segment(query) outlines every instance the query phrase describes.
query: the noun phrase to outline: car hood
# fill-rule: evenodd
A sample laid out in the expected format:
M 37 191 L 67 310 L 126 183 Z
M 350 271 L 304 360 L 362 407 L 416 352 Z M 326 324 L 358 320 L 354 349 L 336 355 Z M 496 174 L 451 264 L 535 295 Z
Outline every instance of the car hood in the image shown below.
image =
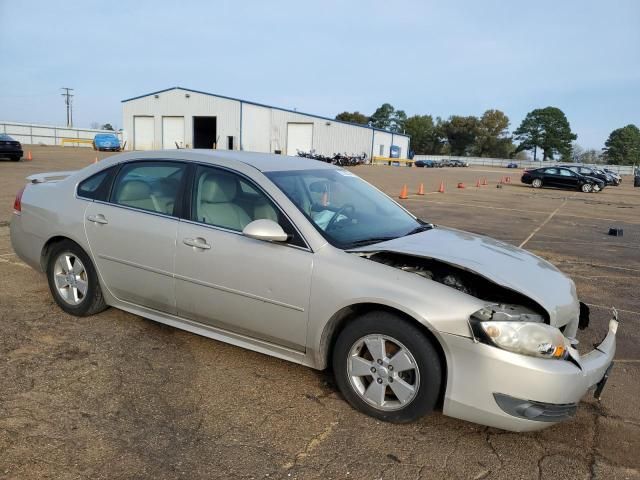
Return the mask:
M 579 305 L 573 281 L 549 262 L 520 248 L 480 235 L 443 227 L 437 227 L 424 232 L 370 245 L 351 250 L 355 252 L 391 252 L 438 260 L 475 273 L 497 284 L 522 294 L 532 299 L 548 312 L 551 325 L 562 326 L 575 319 L 579 314 Z

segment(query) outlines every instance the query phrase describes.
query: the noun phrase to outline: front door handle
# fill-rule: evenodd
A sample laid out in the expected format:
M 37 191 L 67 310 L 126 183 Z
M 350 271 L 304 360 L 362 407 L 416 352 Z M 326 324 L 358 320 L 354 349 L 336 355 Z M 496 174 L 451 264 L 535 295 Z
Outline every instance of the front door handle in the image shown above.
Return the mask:
M 205 239 L 201 238 L 195 238 L 197 239 L 189 238 L 184 238 L 183 243 L 188 246 L 194 247 L 200 249 L 207 250 L 211 248 L 211 245 L 208 244 Z
M 105 217 L 101 214 L 97 214 L 99 215 L 89 215 L 87 218 L 88 221 L 99 224 L 108 224 L 108 222 Z

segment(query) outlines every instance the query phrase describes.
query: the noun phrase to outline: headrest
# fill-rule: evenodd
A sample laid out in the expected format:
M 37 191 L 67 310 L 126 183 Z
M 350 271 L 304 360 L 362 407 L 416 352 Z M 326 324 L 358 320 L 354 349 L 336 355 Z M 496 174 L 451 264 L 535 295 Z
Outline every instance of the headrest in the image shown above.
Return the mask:
M 224 203 L 233 201 L 236 195 L 237 187 L 236 179 L 230 175 L 222 173 L 211 173 L 206 175 L 201 184 L 201 201 L 208 203 Z
M 138 180 L 130 180 L 123 185 L 120 189 L 118 197 L 117 197 L 119 201 L 135 201 L 140 200 L 149 199 L 151 195 L 151 190 L 148 184 L 142 181 Z

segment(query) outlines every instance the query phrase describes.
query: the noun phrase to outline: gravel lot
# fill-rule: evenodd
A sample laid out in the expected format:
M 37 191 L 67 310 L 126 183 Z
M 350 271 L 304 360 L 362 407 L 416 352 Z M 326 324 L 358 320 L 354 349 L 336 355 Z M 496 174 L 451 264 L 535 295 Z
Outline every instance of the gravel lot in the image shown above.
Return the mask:
M 33 162 L 0 161 L 0 453 L 0 479 L 237 478 L 371 479 L 468 478 L 475 479 L 640 478 L 640 197 L 628 176 L 620 187 L 609 187 L 597 195 L 557 190 L 536 190 L 519 184 L 520 170 L 470 168 L 424 169 L 396 167 L 357 167 L 353 171 L 396 198 L 405 183 L 413 193 L 423 182 L 427 196 L 412 195 L 402 203 L 424 220 L 488 235 L 528 249 L 549 260 L 574 278 L 582 300 L 592 305 L 592 328 L 579 334 L 582 350 L 587 350 L 605 334 L 611 304 L 619 308 L 621 317 L 616 364 L 600 404 L 587 396 L 574 420 L 535 434 L 514 434 L 447 418 L 438 413 L 409 425 L 387 425 L 353 411 L 336 391 L 329 373 L 316 371 L 183 332 L 111 308 L 95 317 L 79 319 L 63 314 L 49 295 L 46 279 L 20 262 L 11 250 L 8 227 L 14 195 L 30 173 L 82 168 L 97 156 L 90 148 L 26 147 L 33 152 Z M 607 236 L 609 226 L 624 227 L 624 237 Z M 497 190 L 496 183 L 505 174 L 515 182 Z M 490 185 L 478 188 L 475 181 L 485 176 Z M 434 193 L 442 180 L 447 192 Z M 454 188 L 458 182 L 465 182 L 466 189 Z

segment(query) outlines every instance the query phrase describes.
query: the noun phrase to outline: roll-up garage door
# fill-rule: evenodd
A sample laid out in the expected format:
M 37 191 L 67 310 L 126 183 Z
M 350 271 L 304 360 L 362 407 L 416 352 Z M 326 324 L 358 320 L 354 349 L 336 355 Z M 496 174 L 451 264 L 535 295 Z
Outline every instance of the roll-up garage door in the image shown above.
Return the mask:
M 152 150 L 154 147 L 154 117 L 144 116 L 134 116 L 134 150 Z
M 313 123 L 288 123 L 287 128 L 287 155 L 292 156 L 296 156 L 298 151 L 308 152 L 312 149 L 313 141 Z
M 166 116 L 162 118 L 162 127 L 163 149 L 175 149 L 179 146 L 184 148 L 184 117 L 172 117 Z

